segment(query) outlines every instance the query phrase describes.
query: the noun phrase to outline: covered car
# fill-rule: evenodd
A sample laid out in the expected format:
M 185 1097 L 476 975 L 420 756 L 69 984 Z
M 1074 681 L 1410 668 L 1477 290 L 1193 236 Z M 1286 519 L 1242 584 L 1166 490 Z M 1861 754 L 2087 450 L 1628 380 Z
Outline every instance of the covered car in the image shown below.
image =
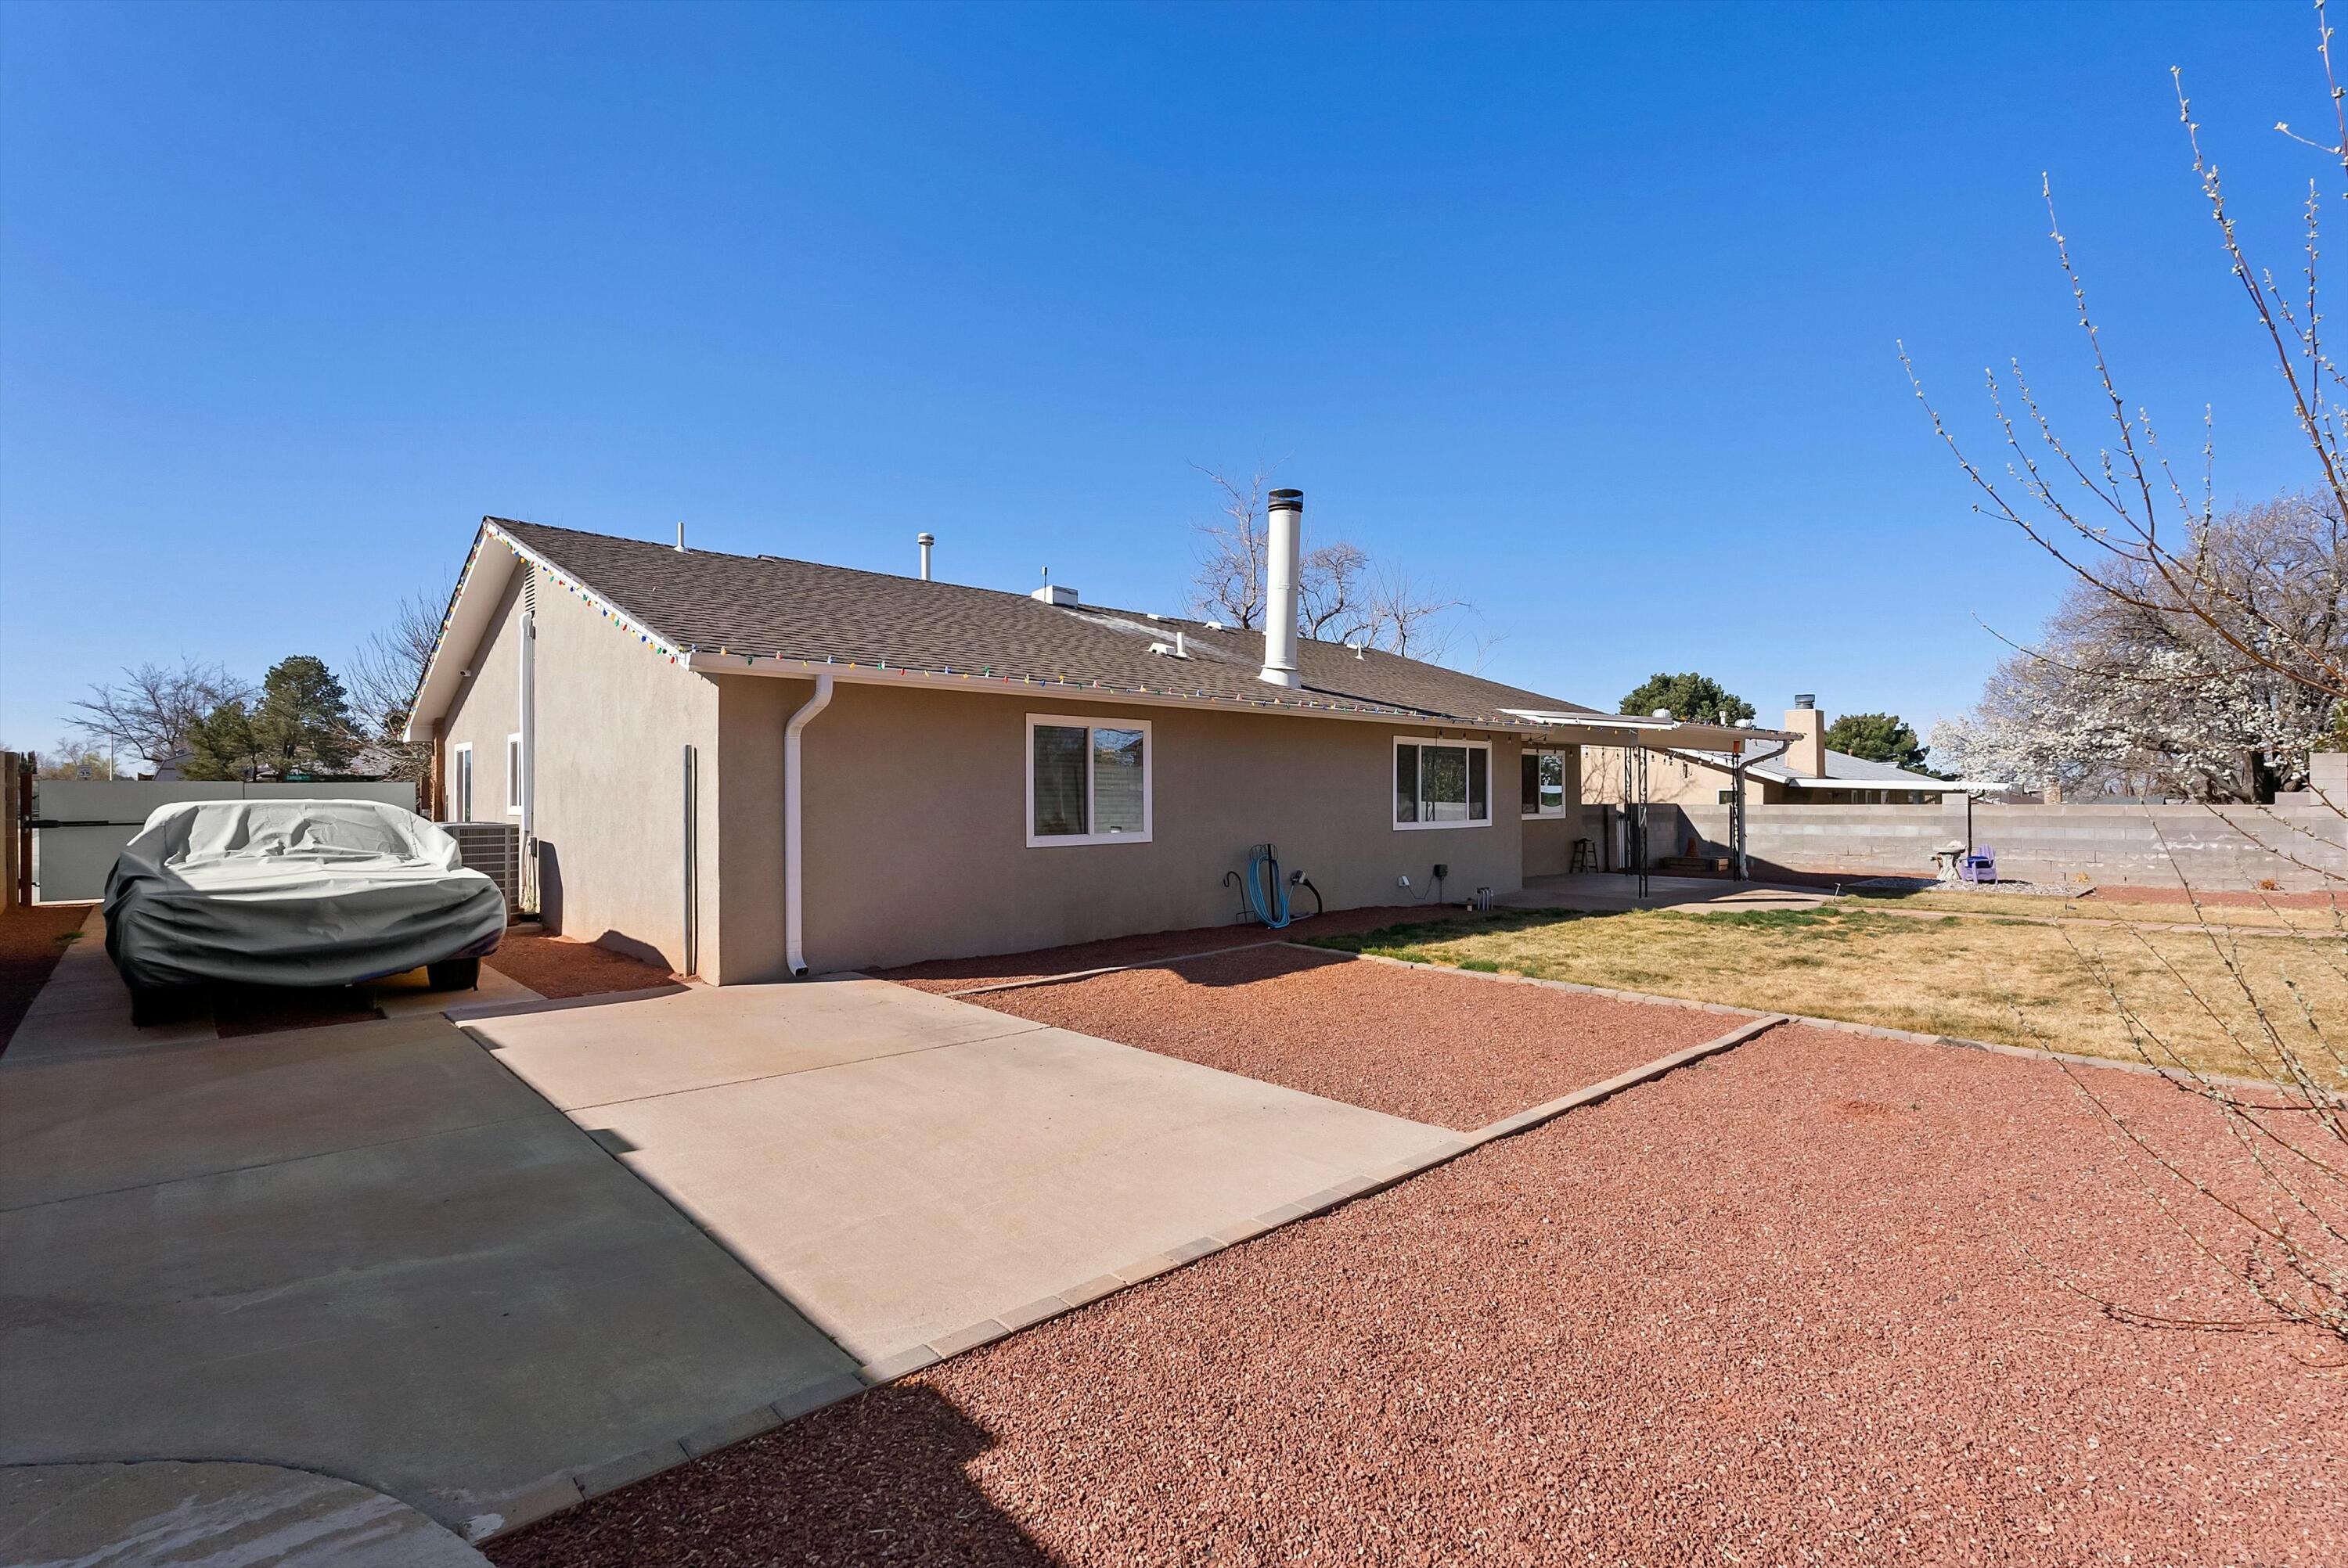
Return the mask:
M 457 841 L 417 815 L 386 803 L 351 799 L 268 799 L 174 803 L 157 809 L 119 856 L 108 877 L 103 904 L 108 953 L 138 999 L 166 989 L 220 981 L 314 988 L 349 985 L 427 966 L 437 988 L 461 989 L 477 983 L 479 957 L 495 949 L 508 922 L 505 898 L 490 877 L 463 866 Z

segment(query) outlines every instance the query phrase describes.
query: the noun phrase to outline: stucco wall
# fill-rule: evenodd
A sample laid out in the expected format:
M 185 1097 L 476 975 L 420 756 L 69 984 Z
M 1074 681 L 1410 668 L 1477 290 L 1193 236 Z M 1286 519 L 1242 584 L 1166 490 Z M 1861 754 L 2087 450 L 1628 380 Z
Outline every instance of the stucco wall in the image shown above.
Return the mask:
M 548 928 L 681 968 L 685 961 L 684 746 L 700 747 L 698 890 L 703 969 L 718 948 L 724 904 L 716 796 L 717 690 L 604 621 L 583 603 L 541 576 L 538 593 L 533 822 L 539 845 L 540 903 Z M 505 737 L 520 728 L 520 641 L 522 572 L 519 572 L 469 668 L 472 671 L 448 719 L 448 743 L 475 743 L 475 813 L 486 820 L 514 820 L 506 815 Z
M 1426 728 L 840 683 L 833 704 L 805 731 L 807 958 L 815 969 L 882 966 L 939 957 L 994 953 L 1232 920 L 1240 896 L 1220 884 L 1226 871 L 1243 870 L 1251 844 L 1274 841 L 1286 867 L 1306 871 L 1333 909 L 1428 897 L 1431 866 L 1447 862 L 1447 897 L 1463 897 L 1479 885 L 1508 892 L 1519 886 L 1521 825 L 1516 812 L 1516 743 L 1501 736 L 1493 744 L 1494 823 L 1484 827 L 1396 832 L 1391 812 L 1394 736 L 1436 734 Z M 783 971 L 781 923 L 753 925 L 754 910 L 780 907 L 779 751 L 783 718 L 810 694 L 810 682 L 724 678 L 727 938 L 721 968 L 726 980 L 774 978 Z M 1030 712 L 1145 719 L 1153 725 L 1153 841 L 1030 848 L 1026 845 L 1025 716 Z M 1406 873 L 1415 886 L 1407 896 L 1395 883 Z
M 472 748 L 472 819 L 485 821 L 518 821 L 509 811 L 506 760 L 507 738 L 520 728 L 520 603 L 523 575 L 518 570 L 508 587 L 488 631 L 461 669 L 466 671 L 446 715 L 445 739 L 447 813 L 458 816 L 455 752 L 469 742 Z
M 1581 774 L 1582 747 L 1564 747 L 1566 798 L 1563 816 L 1522 820 L 1522 876 L 1529 877 L 1566 873 L 1570 869 L 1573 840 L 1586 835 L 1582 816 Z

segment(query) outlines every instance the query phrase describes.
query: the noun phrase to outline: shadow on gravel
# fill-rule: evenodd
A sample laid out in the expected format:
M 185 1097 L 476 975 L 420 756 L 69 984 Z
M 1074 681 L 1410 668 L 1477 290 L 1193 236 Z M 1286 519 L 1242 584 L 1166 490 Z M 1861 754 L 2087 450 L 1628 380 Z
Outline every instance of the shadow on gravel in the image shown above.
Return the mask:
M 1064 1560 L 1045 1549 L 972 1481 L 966 1468 L 997 1441 L 928 1383 L 914 1379 L 873 1390 L 767 1433 L 593 1500 L 483 1545 L 498 1568 L 662 1568 L 665 1565 L 847 1564 L 880 1562 L 971 1565 L 974 1568 L 1058 1568 Z

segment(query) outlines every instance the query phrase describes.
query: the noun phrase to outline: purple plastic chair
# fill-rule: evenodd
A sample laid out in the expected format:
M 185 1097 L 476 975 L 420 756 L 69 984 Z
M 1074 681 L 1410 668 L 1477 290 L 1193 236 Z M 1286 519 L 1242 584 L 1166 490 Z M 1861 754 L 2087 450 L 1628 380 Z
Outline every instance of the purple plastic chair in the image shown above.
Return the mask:
M 1960 881 L 1977 884 L 1994 884 L 1997 880 L 1996 863 L 1993 850 L 1988 846 L 1980 846 L 1962 858 L 1959 868 Z

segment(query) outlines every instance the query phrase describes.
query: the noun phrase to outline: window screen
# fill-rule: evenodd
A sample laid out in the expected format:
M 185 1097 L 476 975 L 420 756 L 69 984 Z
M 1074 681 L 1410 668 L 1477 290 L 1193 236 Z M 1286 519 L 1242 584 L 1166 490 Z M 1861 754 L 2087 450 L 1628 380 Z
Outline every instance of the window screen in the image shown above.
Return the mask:
M 1058 843 L 1148 842 L 1151 827 L 1149 727 L 1146 722 L 1117 723 L 1029 717 L 1031 792 L 1029 844 Z
M 1086 752 L 1088 731 L 1085 728 L 1036 725 L 1032 732 L 1034 760 L 1034 808 L 1033 833 L 1036 835 L 1082 835 L 1087 832 Z
M 1481 743 L 1397 743 L 1395 768 L 1395 825 L 1483 825 L 1490 821 L 1489 745 Z

